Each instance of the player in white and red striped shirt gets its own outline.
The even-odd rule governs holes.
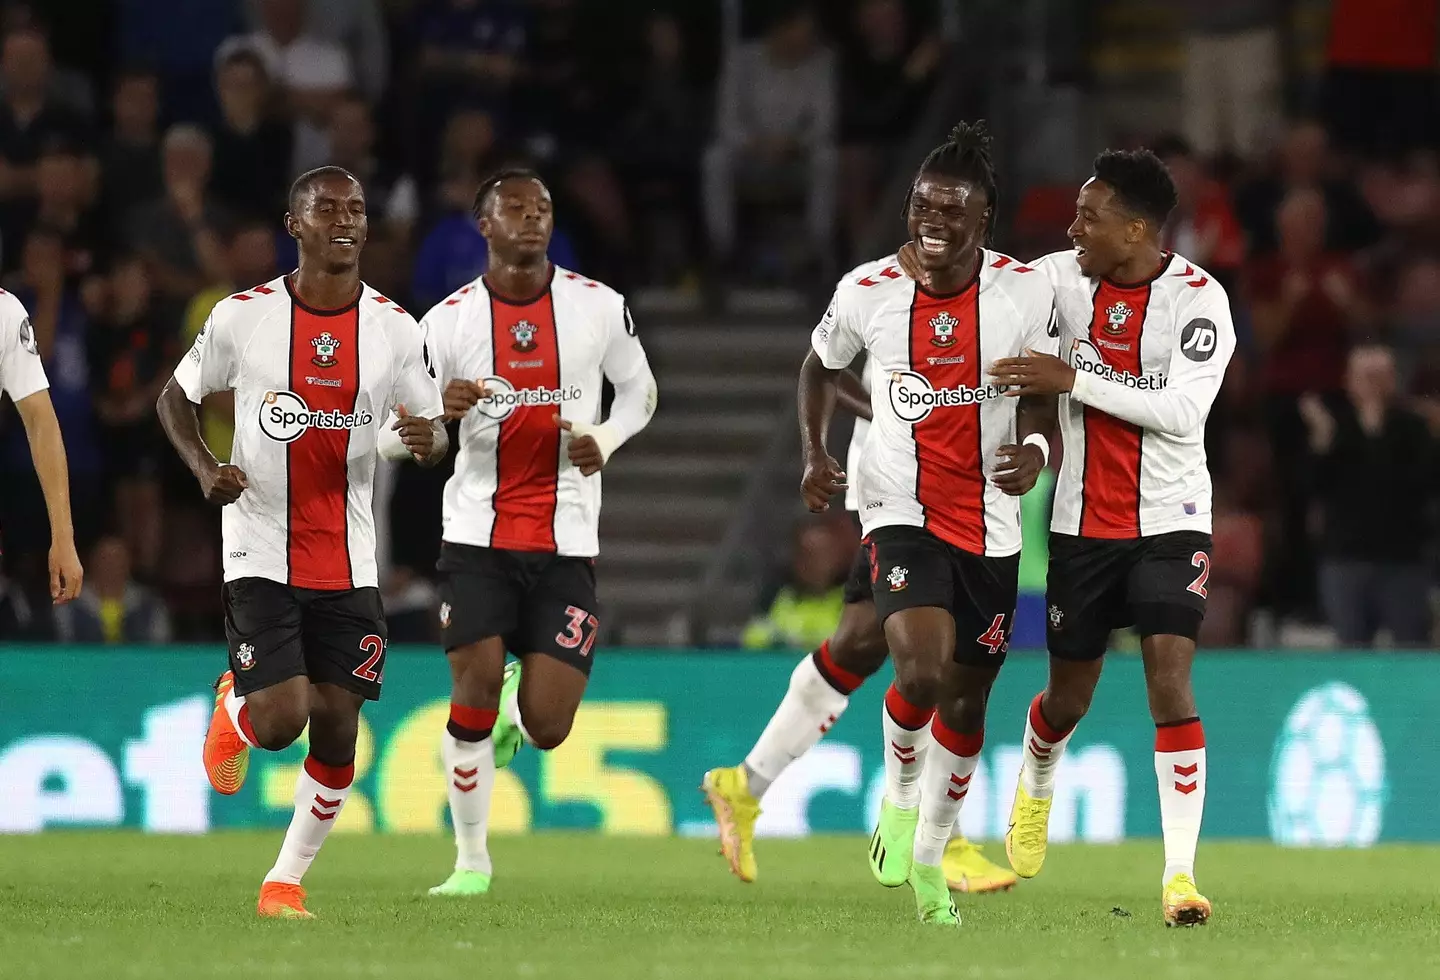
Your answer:
[[[440,623],[452,677],[450,716],[442,746],[458,854],[453,874],[430,894],[457,897],[488,892],[492,869],[485,836],[495,769],[507,765],[522,741],[550,750],[566,739],[588,682],[599,624],[595,585],[602,470],[614,450],[647,425],[656,407],[656,384],[623,297],[605,285],[552,265],[547,256],[554,216],[549,190],[534,172],[511,169],[488,179],[477,194],[475,214],[489,248],[489,271],[434,307],[423,320],[433,367],[443,387],[447,418],[460,419],[455,475],[445,485],[440,569],[443,575]],[[616,391],[608,419],[600,421],[602,384],[607,379]],[[521,663],[506,669],[507,650]]]
[[[1141,639],[1150,708],[1156,727],[1155,756],[1165,854],[1161,907],[1167,924],[1204,924],[1212,910],[1192,877],[1208,776],[1204,737],[1191,683],[1191,669],[1204,612],[1211,557],[1211,485],[1204,446],[1205,421],[1223,381],[1236,342],[1226,291],[1202,269],[1161,247],[1159,234],[1176,202],[1176,189],[1162,162],[1149,151],[1108,151],[1096,157],[1093,177],[1080,189],[1075,220],[1069,231],[1076,249],[1047,256],[1037,264],[1053,282],[1062,356],[1032,356],[999,362],[993,378],[1016,392],[1059,396],[1064,455],[1054,503],[1047,595],[1050,681],[1029,709],[1020,778],[1006,841],[1013,868],[1027,878],[1039,872],[1044,859],[1055,768],[1073,730],[1089,708],[1112,629],[1135,625]]]
[[[825,509],[846,478],[824,447],[839,374],[863,349],[873,361],[872,421],[856,480],[875,605],[897,673],[883,713],[887,793],[869,852],[872,873],[885,886],[912,885],[922,922],[958,925],[941,862],[983,745],[986,697],[1003,662],[1016,603],[1020,541],[1019,498],[1045,465],[1045,435],[1054,425],[1053,401],[1009,399],[985,377],[992,362],[1031,350],[1054,350],[1050,329],[1053,291],[1043,273],[983,247],[997,200],[984,127],[961,124],[920,166],[905,208],[919,274],[912,280],[890,259],[864,267],[841,280],[830,308],[812,335],[812,351],[802,366],[798,392],[806,465],[801,491],[812,510]]]
[[[217,792],[233,795],[244,783],[250,749],[282,750],[309,728],[309,750],[297,782],[294,815],[277,860],[261,886],[258,910],[262,917],[309,918],[301,882],[347,799],[352,782],[360,705],[381,695],[387,632],[378,588],[372,496],[379,428],[394,409],[401,417],[393,434],[418,460],[433,466],[447,450],[440,394],[426,367],[422,333],[408,313],[361,281],[358,261],[368,233],[363,189],[353,176],[337,166],[303,173],[292,187],[285,229],[300,245],[297,271],[221,300],[160,396],[157,409],[167,435],[211,502],[223,505],[224,600],[230,667],[216,683],[217,701],[203,750],[206,773]],[[195,410],[206,394],[234,391],[236,428],[231,461],[220,464],[204,443]]]

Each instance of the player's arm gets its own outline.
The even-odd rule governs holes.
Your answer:
[[[428,337],[422,328],[409,321],[403,340],[405,348],[396,382],[393,422],[382,429],[379,441],[379,451],[384,457],[393,459],[410,457],[423,467],[433,467],[443,460],[449,448],[449,436],[444,424],[445,414],[435,376]]]
[[[1002,460],[992,476],[992,482],[1007,495],[1022,496],[1035,486],[1040,474],[1048,463],[1058,423],[1058,397],[1054,394],[1029,394],[1020,396],[1016,411],[1016,443],[1000,447],[998,454]],[[1058,321],[1054,306],[1054,292],[1047,280],[1026,281],[1026,303],[1018,310],[1025,321],[1023,340],[1025,349],[1039,355],[1054,357],[1058,350]]]
[[[853,370],[848,368],[838,373],[836,380],[836,399],[838,406],[866,421],[873,421],[873,414],[869,392],[867,392],[861,379]]]
[[[621,299],[619,308],[609,320],[605,352],[602,358],[601,370],[616,390],[609,417],[602,423],[568,420],[556,413],[553,420],[570,435],[566,447],[568,460],[587,477],[602,469],[614,451],[647,426],[658,406],[658,388],[627,305]]]
[[[832,496],[847,489],[846,475],[828,451],[826,443],[838,395],[841,373],[863,349],[863,339],[858,320],[846,299],[843,284],[836,292],[821,321],[812,332],[811,347],[801,367],[797,388],[797,404],[803,455],[805,463],[801,487],[802,498],[813,513],[827,510]]]
[[[1077,401],[1145,429],[1177,436],[1193,433],[1203,422],[1220,390],[1236,341],[1227,301],[1222,290],[1217,301],[1195,304],[1186,323],[1178,331],[1176,347],[1172,353],[1166,387],[1158,391],[1141,390],[1085,372],[1076,373],[1071,394]]]
[[[234,503],[248,486],[246,475],[238,466],[219,463],[203,440],[197,408],[206,395],[233,387],[237,359],[226,318],[221,315],[218,305],[162,389],[156,407],[162,429],[184,463],[196,478],[207,501],[222,505]]]

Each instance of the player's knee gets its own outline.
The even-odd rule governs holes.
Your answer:
[[[879,670],[888,655],[888,650],[883,634],[878,631],[860,631],[844,629],[843,623],[830,642],[829,653],[835,664],[847,671],[861,677],[869,677]]]
[[[1162,724],[1197,717],[1197,711],[1192,688],[1188,677],[1161,676],[1150,680],[1148,687],[1148,697],[1153,720]]]
[[[912,661],[903,666],[897,662],[895,685],[901,696],[911,704],[923,707],[936,704],[940,697],[943,681],[942,664],[925,661]]]
[[[542,714],[534,718],[521,714],[526,731],[535,747],[544,750],[554,749],[563,743],[570,733],[573,721],[571,717]]]
[[[308,705],[297,699],[287,699],[268,703],[262,712],[251,711],[252,726],[260,748],[270,751],[279,751],[291,745],[300,737],[309,721]]]

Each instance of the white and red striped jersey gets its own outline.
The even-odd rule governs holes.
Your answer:
[[[49,387],[39,352],[38,343],[26,310],[18,298],[0,289],[0,393],[8,393],[13,401],[17,402],[30,395]]]
[[[439,390],[427,369],[422,333],[411,315],[366,285],[356,301],[338,310],[314,310],[295,297],[285,276],[219,301],[173,376],[194,404],[212,392],[230,389],[235,392],[235,435],[230,463],[244,470],[249,484],[238,500],[222,509],[225,581],[254,576],[298,587],[333,590],[377,586],[372,493],[379,430],[396,404],[404,404],[412,415],[437,418],[443,411]]]
[[[560,267],[552,267],[551,281],[538,296],[523,302],[510,301],[492,292],[482,276],[433,307],[422,321],[440,389],[454,378],[476,381],[493,392],[461,420],[455,470],[444,491],[442,539],[450,543],[589,558],[597,555],[602,474],[584,475],[570,463],[556,415],[575,422],[599,422],[603,377],[619,386],[650,370],[623,296],[608,287]]]
[[[924,527],[944,541],[972,553],[999,557],[1015,554],[1021,547],[1019,498],[1004,495],[986,476],[998,462],[997,448],[1015,441],[1017,401],[988,380],[989,369],[998,358],[1019,356],[1027,349],[1054,353],[1056,341],[1050,335],[1052,288],[1044,275],[1010,257],[984,249],[975,279],[952,295],[933,295],[902,273],[894,256],[857,268],[840,281],[830,307],[812,333],[812,345],[827,368],[843,369],[864,349],[872,366],[871,404],[874,417],[865,440],[858,469],[847,473],[857,492],[863,531],[895,525]]]
[[[1074,391],[1059,398],[1059,418],[1065,452],[1054,495],[1053,532],[1105,539],[1130,539],[1181,530],[1211,531],[1211,489],[1204,444],[1205,422],[1237,343],[1225,288],[1178,254],[1166,254],[1159,271],[1148,281],[1126,285],[1083,276],[1073,251],[1052,253],[1036,263],[1054,285],[1061,354],[1077,371]]]

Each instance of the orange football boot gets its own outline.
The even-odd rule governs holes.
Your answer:
[[[224,705],[224,699],[234,685],[233,672],[226,670],[215,682],[215,707],[204,745],[203,760],[208,779],[215,790],[223,795],[234,795],[242,787],[248,771],[248,757],[249,747],[234,726]]]

